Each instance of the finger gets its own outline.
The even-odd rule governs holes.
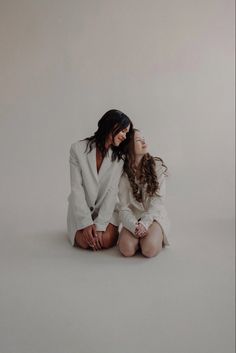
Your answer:
[[[93,238],[94,244],[94,248],[95,250],[99,250],[98,241],[97,243],[97,238]]]
[[[94,238],[96,250],[99,250],[100,249],[100,245],[97,237],[95,238]]]
[[[99,238],[97,238],[97,246],[100,251],[102,248],[101,244],[100,243]]]
[[[86,234],[86,239],[89,246],[93,248],[94,245],[93,240],[93,238],[91,241],[91,238],[89,234]]]
[[[99,236],[98,234],[96,238],[95,238],[97,249],[100,250],[101,248],[99,240]]]
[[[90,242],[89,241],[89,245],[93,250],[94,248],[94,244]]]
[[[102,249],[104,246],[103,240],[103,236],[101,234],[99,237],[99,242],[101,246]]]
[[[89,232],[89,240],[91,244],[95,245],[95,240],[93,236],[92,232]]]
[[[101,248],[101,246],[99,240],[99,234],[96,239],[96,245],[99,251]]]
[[[95,241],[92,245],[93,250],[96,251],[97,251],[97,246]]]
[[[101,248],[104,248],[103,233],[102,232],[99,236],[99,242],[101,246]]]

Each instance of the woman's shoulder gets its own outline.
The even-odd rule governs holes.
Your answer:
[[[86,139],[82,139],[84,140],[78,140],[72,143],[71,145],[71,149],[74,150],[74,151],[80,153],[78,152],[82,152],[84,153],[87,147],[89,141]]]
[[[123,172],[120,178],[120,185],[124,185],[129,186],[130,184],[128,177],[126,173],[126,172],[123,171]]]
[[[123,172],[120,179],[119,184],[119,194],[121,199],[129,199],[132,193],[131,191],[131,187],[127,174],[124,172]]]
[[[165,173],[167,169],[164,165],[164,164],[163,160],[159,157],[155,157],[155,166],[156,172],[158,179],[163,175],[166,175],[166,173]]]

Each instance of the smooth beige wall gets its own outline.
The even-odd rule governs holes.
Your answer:
[[[234,213],[234,0],[174,1],[87,0],[82,1],[22,0],[0,0],[0,100],[1,216],[5,225],[10,227],[27,221],[26,229],[32,229],[35,223],[50,227],[56,224],[58,228],[65,226],[66,201],[69,191],[69,148],[71,143],[94,132],[98,120],[107,109],[116,108],[124,111],[143,132],[150,145],[150,152],[162,157],[169,168],[168,194],[167,201],[171,219],[181,221],[194,218],[233,218]]]

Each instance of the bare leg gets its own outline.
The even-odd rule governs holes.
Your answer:
[[[74,244],[75,247],[79,247],[85,249],[91,248],[87,243],[82,236],[82,232],[79,230],[78,230],[75,235]]]
[[[103,248],[107,249],[112,247],[116,245],[118,238],[119,233],[118,232],[118,227],[113,225],[114,224],[109,223],[107,227],[105,232],[104,232],[102,236],[103,240]]]
[[[120,252],[125,256],[127,257],[135,255],[136,251],[138,250],[139,244],[139,239],[136,239],[132,234],[130,231],[123,227],[120,234],[119,240],[119,244],[118,244]]]
[[[140,239],[140,244],[141,250],[143,255],[147,257],[151,257],[155,256],[161,251],[162,247],[163,235],[162,230],[159,224],[155,221],[154,221],[148,230],[148,235],[143,238]]]

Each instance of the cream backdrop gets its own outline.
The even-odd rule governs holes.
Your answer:
[[[0,96],[1,102],[0,114],[1,200],[1,224],[6,227],[24,226],[31,228],[37,225],[60,228],[65,226],[66,198],[69,192],[69,173],[68,158],[70,144],[78,139],[89,135],[96,130],[97,121],[107,109],[116,108],[124,111],[143,132],[149,143],[151,153],[161,156],[169,168],[167,204],[173,225],[186,219],[217,218],[231,219],[234,215],[234,29],[233,0],[215,1],[138,1],[123,0],[119,1],[35,1],[1,0],[0,20],[1,70]]]
[[[1,163],[0,204],[0,258],[1,298],[0,351],[7,353],[65,353],[142,353],[164,353],[212,353],[233,352],[234,322],[234,241],[233,237],[235,204],[234,117],[234,0],[228,0],[21,0],[0,0],[0,159]],[[151,153],[161,157],[169,168],[169,177],[167,181],[167,207],[171,222],[170,247],[154,259],[145,260],[141,256],[124,260],[116,248],[94,254],[71,248],[66,238],[67,197],[70,191],[69,178],[69,150],[72,143],[93,133],[101,116],[110,108],[122,109],[133,121],[135,126],[141,130],[149,143]],[[94,293],[98,303],[94,303]]]

